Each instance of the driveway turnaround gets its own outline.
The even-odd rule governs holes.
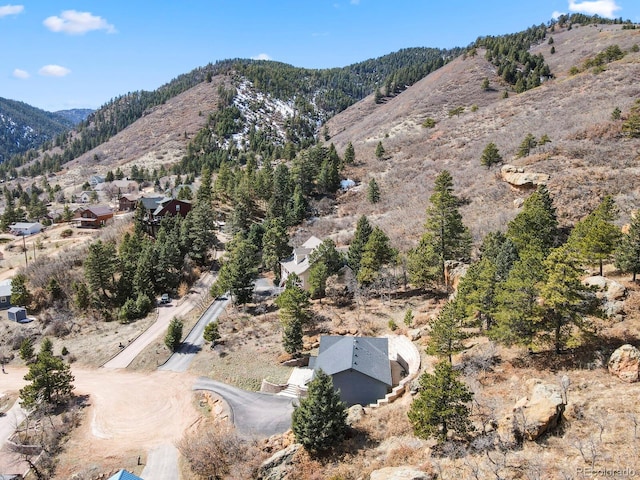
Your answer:
[[[247,436],[265,437],[284,432],[291,428],[291,417],[293,410],[293,398],[263,393],[246,391],[226,384],[203,377],[195,382],[194,390],[206,390],[216,393],[226,402],[229,407],[231,418],[239,434]]]
[[[224,310],[229,301],[226,297],[221,297],[225,299],[215,300],[208,309],[203,314],[182,343],[177,351],[162,365],[157,369],[178,372],[182,372],[186,371],[193,360],[196,353],[200,351],[204,342],[203,333],[206,326],[217,319]]]

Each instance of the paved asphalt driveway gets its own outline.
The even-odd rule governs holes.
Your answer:
[[[245,391],[229,385],[203,377],[201,377],[194,386],[194,390],[206,390],[214,392],[224,399],[229,407],[232,420],[238,432],[243,435],[250,436],[267,437],[279,433],[283,433],[291,427],[291,417],[293,410],[292,398],[263,393]]]
[[[224,299],[214,301],[210,306],[203,314],[182,343],[177,351],[162,365],[157,369],[162,370],[167,370],[177,372],[182,372],[186,371],[193,360],[196,353],[200,351],[204,342],[203,333],[206,325],[216,320],[223,311],[229,301],[225,296]]]

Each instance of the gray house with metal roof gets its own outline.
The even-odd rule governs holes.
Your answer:
[[[315,370],[321,369],[326,373],[332,376],[335,391],[340,391],[341,399],[349,406],[356,404],[365,405],[376,403],[378,399],[384,398],[392,386],[391,366],[389,357],[388,338],[382,338],[340,336],[321,336],[318,356],[310,359],[309,367]]]

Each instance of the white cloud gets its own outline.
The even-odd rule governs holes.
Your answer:
[[[4,6],[0,6],[0,18],[11,15],[16,15],[21,13],[25,10],[23,5],[6,5]]]
[[[616,0],[600,0],[576,2],[575,0],[569,0],[569,10],[572,12],[576,12],[591,15],[597,15],[609,18],[615,18],[616,16],[615,12],[622,9],[620,6],[616,4]]]
[[[551,14],[551,18],[554,20],[556,20],[561,16],[566,14],[563,12],[555,11]]]
[[[63,77],[71,73],[71,70],[61,66],[57,65],[44,65],[38,72],[41,76]]]
[[[54,32],[61,32],[73,35],[81,35],[93,30],[104,30],[108,33],[116,33],[115,27],[99,16],[95,16],[88,12],[80,12],[73,10],[66,10],[61,13],[61,16],[52,16],[45,19],[43,23],[48,29]]]
[[[27,71],[21,69],[15,68],[12,74],[14,76],[13,77],[21,79],[27,79],[31,76],[30,75]]]
[[[268,54],[264,53],[261,53],[256,56],[252,57],[253,60],[271,60],[271,58]]]

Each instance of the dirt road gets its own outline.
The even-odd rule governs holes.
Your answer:
[[[62,458],[57,471],[57,478],[68,478],[92,465],[99,466],[102,471],[117,467],[123,458],[135,458],[138,454],[144,459],[149,452],[162,445],[172,444],[181,437],[184,431],[200,418],[193,404],[193,387],[195,378],[189,374],[168,372],[136,373],[119,370],[87,370],[71,368],[75,378],[75,393],[79,395],[90,395],[84,423],[73,432],[64,449],[74,458]],[[0,377],[0,392],[16,391],[26,383],[23,379],[27,369],[21,368],[9,369],[9,374]],[[11,471],[11,457],[3,451],[0,457],[0,471]],[[8,417],[0,417],[0,424],[12,422]]]

